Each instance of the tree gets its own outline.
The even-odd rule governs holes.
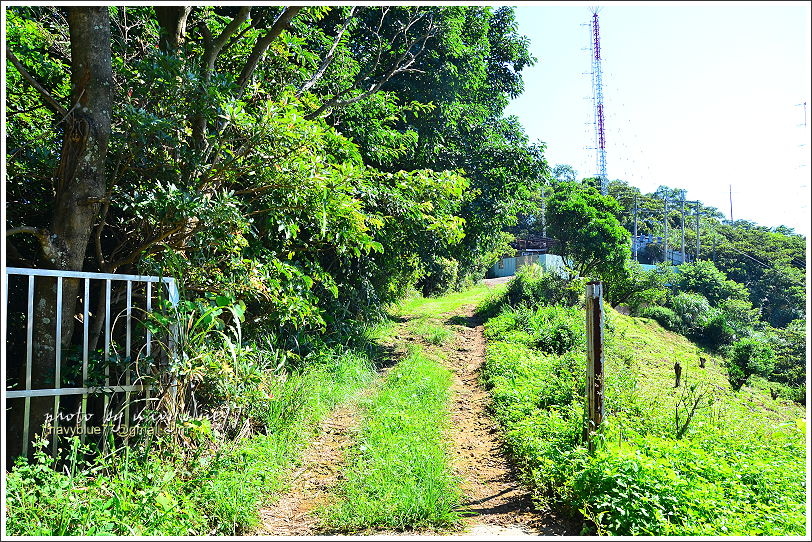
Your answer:
[[[324,325],[324,310],[341,308],[343,315],[358,315],[364,306],[371,312],[426,274],[433,263],[443,260],[462,237],[463,220],[458,216],[466,182],[458,173],[430,170],[378,172],[364,164],[360,150],[313,111],[329,112],[337,118],[343,109],[388,95],[380,87],[393,84],[422,60],[418,40],[433,36],[438,9],[388,8],[341,9],[256,7],[130,8],[110,8],[112,20],[113,110],[110,147],[105,167],[109,180],[89,224],[90,255],[82,261],[85,270],[156,272],[173,260],[187,261],[183,271],[190,290],[222,292],[246,297],[252,315],[261,314],[282,332]],[[67,26],[57,8],[20,8],[12,12],[11,25],[21,54],[49,69],[49,87],[58,88],[69,52],[48,47]],[[33,212],[54,205],[40,183],[29,182],[32,170],[47,171],[51,165],[36,155],[12,161],[11,195],[19,204],[10,218],[11,234],[26,233]],[[21,112],[11,124],[12,142],[25,150],[29,129],[20,129],[21,121],[34,120],[46,131],[60,117],[30,119],[30,93],[21,78],[13,78],[9,96]],[[10,254],[18,262],[39,266],[42,258],[28,240]],[[92,312],[91,349],[103,328],[103,297],[90,292],[100,305]],[[356,68],[377,63],[368,74],[343,70],[343,60],[361,48]],[[383,123],[373,115],[364,118],[369,126]],[[398,260],[396,250],[403,249],[404,260]],[[45,55],[27,53],[45,49]]]
[[[67,14],[70,43],[71,66],[70,75],[70,103],[65,105],[40,84],[10,49],[6,50],[7,58],[25,82],[38,92],[43,103],[63,119],[58,123],[62,138],[59,160],[53,179],[54,192],[48,226],[19,225],[6,229],[6,236],[30,235],[38,241],[40,260],[45,267],[62,270],[81,270],[84,264],[87,246],[96,217],[106,194],[106,176],[105,165],[111,131],[112,97],[113,81],[111,63],[111,43],[110,24],[107,7],[70,7]],[[74,327],[74,316],[80,285],[79,280],[64,280],[62,296],[61,345],[56,345],[56,335],[51,320],[56,312],[57,302],[56,284],[50,281],[36,281],[32,371],[38,381],[51,373],[56,348],[71,344]],[[42,402],[33,401],[31,409],[32,427],[38,427],[47,408]],[[24,371],[25,365],[20,363],[19,370]],[[21,372],[20,381],[25,379]]]
[[[774,349],[776,362],[773,372],[770,376],[771,379],[800,389],[804,388],[806,380],[807,351],[806,346],[806,321],[802,317],[789,323],[786,327],[772,330],[768,335],[771,345]]]
[[[55,193],[49,228],[38,228],[28,225],[21,225],[7,229],[6,236],[26,234],[36,237],[46,265],[55,269],[78,270],[82,268],[91,228],[105,195],[106,185],[105,162],[111,127],[112,91],[113,86],[110,47],[110,26],[107,8],[69,8],[67,20],[70,33],[71,70],[70,75],[70,104],[67,108],[32,76],[9,48],[5,54],[24,81],[39,92],[44,104],[62,117],[62,147],[54,179]]]
[[[653,305],[662,305],[666,300],[668,293],[667,282],[674,277],[669,268],[663,266],[653,270],[645,270],[640,264],[628,259],[625,263],[624,272],[618,275],[608,292],[607,299],[613,307],[623,304],[629,305],[633,314],[637,314],[643,307]]]
[[[804,318],[806,294],[804,283],[805,279],[803,271],[793,266],[778,262],[763,271],[759,281],[753,285],[753,295],[756,299],[758,305],[762,307],[763,318],[773,326],[781,328],[785,327],[794,320]]]
[[[239,295],[248,302],[248,330],[253,317],[284,334],[325,327],[326,323],[371,312],[415,284],[425,287],[439,277],[475,277],[508,243],[504,230],[533,197],[547,173],[541,146],[530,145],[517,119],[502,116],[507,100],[521,91],[521,69],[533,61],[510,8],[454,7],[126,7],[110,7],[110,59],[112,70],[109,147],[103,167],[106,177],[87,224],[80,268],[88,271],[154,273],[174,264],[185,275],[189,290]],[[9,124],[9,224],[13,241],[8,261],[31,266],[50,266],[33,232],[48,229],[54,204],[46,178],[58,164],[59,109],[42,114],[43,95],[11,64],[9,94],[12,114]],[[60,45],[71,29],[59,8],[16,8],[10,11],[11,48],[57,100],[67,91],[70,51]],[[92,290],[91,349],[103,331],[104,297]]]
[[[518,212],[529,211],[530,203],[547,176],[542,145],[531,145],[517,119],[502,116],[509,98],[522,91],[521,70],[534,61],[527,50],[527,39],[518,33],[512,8],[454,7],[426,8],[432,11],[437,30],[427,41],[425,50],[408,72],[386,82],[379,93],[332,113],[327,119],[343,133],[358,143],[365,161],[374,167],[391,173],[416,168],[444,169],[462,172],[470,182],[468,196],[459,214],[466,222],[466,235],[452,256],[459,262],[459,281],[478,277],[509,247],[504,230],[514,224]],[[372,68],[363,52],[348,51],[349,63],[357,62],[362,73]],[[360,26],[378,25],[379,16],[362,20]],[[360,35],[371,35],[368,29]]]
[[[566,182],[556,185],[547,203],[546,216],[549,233],[559,241],[552,250],[564,259],[566,265],[576,274],[580,276],[610,281],[624,270],[624,265],[629,256],[629,234],[620,224],[617,218],[619,206],[613,198],[600,195],[595,188],[573,183]]]
[[[575,169],[571,166],[566,164],[558,164],[552,168],[551,172],[551,176],[558,182],[577,182],[577,173]]]

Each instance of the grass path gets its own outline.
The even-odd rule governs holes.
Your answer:
[[[338,501],[350,450],[357,444],[363,412],[360,405],[378,391],[392,365],[417,349],[452,373],[451,396],[448,404],[450,423],[445,432],[448,463],[459,484],[463,497],[459,511],[463,521],[451,527],[425,528],[400,533],[414,535],[463,535],[520,537],[546,535],[577,535],[576,528],[550,513],[534,511],[529,490],[519,483],[503,448],[498,427],[487,411],[490,397],[480,384],[479,374],[485,359],[485,343],[482,321],[474,315],[475,304],[489,294],[491,288],[481,285],[470,290],[432,299],[411,299],[400,305],[393,328],[378,340],[390,359],[375,382],[351,400],[340,406],[322,422],[321,428],[305,453],[300,468],[293,474],[289,488],[272,505],[261,511],[261,525],[253,534],[268,536],[335,534],[325,522],[323,510]],[[365,530],[360,534],[392,535],[396,532],[380,530]]]
[[[494,287],[503,284],[505,280],[493,279],[470,290],[433,299],[413,299],[401,304],[400,311],[407,321],[398,327],[399,341],[420,343],[428,353],[433,353],[453,375],[450,430],[448,436],[452,467],[459,480],[464,497],[462,509],[463,523],[452,534],[511,537],[579,534],[578,528],[548,511],[540,512],[533,509],[530,491],[519,483],[511,464],[504,452],[498,425],[488,412],[490,396],[481,385],[479,375],[485,360],[485,342],[482,320],[473,314],[476,304],[489,295]]]

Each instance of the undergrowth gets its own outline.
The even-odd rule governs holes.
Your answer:
[[[337,490],[338,501],[323,512],[328,525],[338,531],[345,532],[375,528],[399,530],[448,527],[460,520],[456,509],[462,498],[449,468],[443,434],[448,424],[447,404],[451,379],[450,372],[419,351],[414,351],[390,372],[382,386],[366,405],[358,441],[350,453],[345,471],[345,479]]]
[[[51,457],[43,451],[50,447],[42,440],[34,461],[29,463],[21,459],[7,476],[6,505],[8,534],[58,536],[81,535],[177,535],[238,534],[257,524],[259,507],[284,487],[287,475],[318,423],[330,409],[370,382],[374,375],[369,357],[353,352],[336,353],[327,351],[313,358],[300,370],[274,380],[261,404],[254,404],[254,414],[265,428],[265,432],[235,441],[220,440],[202,425],[193,454],[158,442],[148,449],[124,448],[109,455],[88,459],[77,438],[72,441],[68,460],[63,468],[56,468]]]

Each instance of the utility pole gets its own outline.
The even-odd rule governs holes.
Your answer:
[[[634,260],[639,263],[638,254],[638,233],[637,224],[638,216],[638,212],[637,193],[634,197],[633,230],[633,242]]]
[[[667,262],[669,260],[668,253],[668,198],[667,194],[664,198],[664,258],[664,262]]]
[[[685,190],[682,190],[681,207],[681,250],[682,262],[680,263],[685,263],[686,254],[685,253]]]
[[[729,190],[730,210],[730,222],[732,225],[733,219],[733,214],[732,209],[733,211],[732,200],[732,185],[733,184],[729,185]]]

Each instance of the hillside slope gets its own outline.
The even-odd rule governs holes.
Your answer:
[[[704,368],[700,367],[700,350],[684,337],[665,330],[652,320],[625,316],[606,308],[605,415],[598,452],[591,456],[582,444],[585,365],[583,309],[558,306],[504,308],[486,324],[487,360],[483,377],[493,396],[493,408],[526,481],[535,488],[538,505],[565,509],[586,520],[586,532],[627,535],[796,535],[805,533],[805,412],[798,404],[772,399],[768,391],[746,386],[736,393],[729,386],[721,360],[708,355]],[[675,361],[683,367],[680,387],[675,387]]]

